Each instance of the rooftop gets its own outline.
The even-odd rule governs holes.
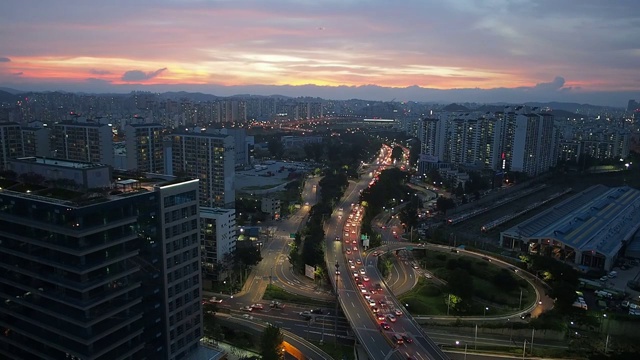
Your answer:
[[[56,158],[36,157],[24,157],[13,160],[16,161],[27,162],[31,162],[43,165],[56,166],[68,168],[86,169],[100,167],[106,167],[107,165],[98,164],[86,162],[79,162],[61,159]]]
[[[606,255],[613,255],[619,250],[623,243],[630,241],[640,226],[640,191],[627,186],[612,188],[601,185],[591,187],[521,223],[503,232],[504,235],[528,238],[548,238],[555,239],[575,249],[582,251],[594,251]]]
[[[5,194],[43,202],[58,204],[76,208],[91,205],[97,203],[115,200],[145,192],[155,191],[156,186],[166,186],[192,179],[180,179],[164,175],[152,175],[134,174],[127,172],[114,172],[112,186],[105,189],[82,189],[58,180],[46,180],[40,184],[32,184],[21,182],[17,179],[0,178],[0,194]]]

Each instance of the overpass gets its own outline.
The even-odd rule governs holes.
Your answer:
[[[325,259],[328,269],[332,270],[338,268],[340,273],[330,278],[340,305],[353,330],[356,337],[371,359],[381,360],[413,358],[423,360],[441,360],[448,359],[447,355],[429,338],[419,324],[405,310],[392,325],[392,329],[383,330],[374,316],[371,305],[367,302],[356,284],[345,256],[346,246],[352,247],[353,258],[360,258],[363,250],[358,241],[353,245],[344,241],[335,241],[336,238],[342,238],[343,231],[347,216],[339,217],[340,208],[351,212],[351,206],[359,202],[360,191],[368,186],[368,179],[364,176],[361,180],[349,187],[338,208],[325,224],[326,240],[326,246]],[[383,294],[370,295],[372,299],[381,307],[380,311],[388,311],[392,308],[405,309],[392,294],[386,286],[374,263],[362,263],[361,269],[370,277],[370,283],[379,283],[383,289]],[[397,345],[390,339],[394,333],[407,335],[415,340],[413,344]],[[348,238],[356,239],[359,235],[357,231]]]

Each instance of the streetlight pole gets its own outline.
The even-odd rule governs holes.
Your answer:
[[[321,346],[324,342],[325,326],[325,316],[331,315],[329,314],[331,313],[327,313],[326,315],[321,316],[322,320],[322,333],[320,342]]]
[[[466,360],[467,356],[467,347],[468,345],[465,341],[464,346],[465,344],[464,349],[464,360]],[[455,342],[456,346],[460,345],[460,341],[455,340],[457,341]]]
[[[339,273],[339,264],[337,260],[336,259],[335,268],[336,269],[335,276],[336,276],[335,283],[336,300],[335,305],[335,310],[334,315],[335,313],[334,332],[334,343],[337,347],[337,338],[338,310],[338,305],[339,301],[338,297]]]
[[[484,309],[484,316],[486,319],[486,311],[490,310],[488,309],[490,308],[486,307]]]
[[[523,309],[522,308],[522,305],[523,291],[521,287],[520,291],[519,306],[519,310]]]

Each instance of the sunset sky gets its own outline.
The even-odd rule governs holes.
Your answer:
[[[319,87],[298,87],[303,92],[322,87],[376,85],[383,88],[469,89],[473,90],[510,88],[552,98],[556,95],[620,94],[624,97],[640,93],[640,5],[637,0],[306,0],[65,0],[56,1],[14,0],[0,3],[0,86],[26,90],[129,91],[133,89],[203,91],[228,87],[232,93],[258,85],[256,92],[277,93],[278,86],[315,84]]]

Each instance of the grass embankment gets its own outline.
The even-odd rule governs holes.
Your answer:
[[[330,307],[335,305],[327,301],[315,299],[309,297],[288,292],[281,288],[275,285],[269,284],[263,296],[263,300],[275,300],[284,302],[291,303],[306,305],[310,305],[324,307]]]
[[[469,295],[462,298],[463,306],[452,305],[449,310],[449,315],[477,316],[482,315],[494,316],[513,313],[519,310],[520,296],[522,292],[522,309],[529,307],[535,300],[535,291],[530,284],[510,270],[498,267],[485,260],[438,252],[427,252],[419,261],[428,270],[434,274],[437,278],[452,282],[446,286],[434,279],[419,278],[416,288],[400,296],[399,300],[409,305],[409,310],[415,315],[447,315],[447,303],[450,294],[457,294],[455,288],[464,288]],[[454,280],[460,282],[460,274],[463,270],[465,282],[454,284]]]
[[[331,356],[332,359],[338,359],[355,360],[354,348],[353,345],[349,346],[340,344],[335,345],[333,339],[330,339],[328,343],[326,338],[325,343],[321,345],[319,342],[312,342],[317,346]]]

